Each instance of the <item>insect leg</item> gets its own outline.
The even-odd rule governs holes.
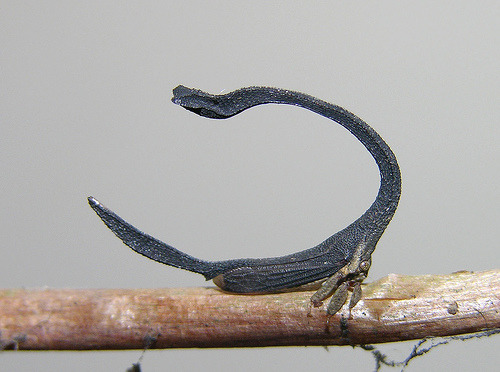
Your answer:
[[[324,282],[318,290],[312,295],[310,300],[314,307],[318,307],[322,305],[323,301],[331,295],[338,287],[341,280],[346,277],[346,273],[347,265],[338,271]]]
[[[345,303],[347,299],[348,295],[348,291],[349,285],[346,281],[339,286],[337,290],[332,297],[332,298],[327,308],[327,314],[331,316],[332,315],[336,314],[342,307]]]

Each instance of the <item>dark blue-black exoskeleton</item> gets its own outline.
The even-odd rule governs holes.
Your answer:
[[[305,108],[339,123],[360,140],[374,158],[380,170],[381,182],[378,194],[374,202],[364,214],[348,226],[314,247],[297,253],[279,257],[255,259],[238,259],[214,262],[197,259],[172,247],[132,226],[92,197],[88,198],[89,204],[114,234],[135,251],[158,262],[201,274],[225,291],[240,293],[261,293],[282,291],[312,283],[323,283],[310,299],[314,306],[320,306],[323,300],[334,294],[326,311],[332,316],[346,303],[349,288],[353,291],[349,305],[351,309],[361,298],[361,282],[365,279],[371,264],[371,255],[377,243],[396,211],[401,191],[401,180],[400,171],[394,154],[381,137],[361,119],[340,107],[301,93],[269,87],[252,87],[240,89],[223,95],[212,95],[195,89],[179,86],[173,90],[172,101],[188,110],[209,118],[222,119],[228,118],[254,106],[269,103],[294,105]]]

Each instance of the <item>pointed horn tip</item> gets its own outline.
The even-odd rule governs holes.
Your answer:
[[[93,197],[91,196],[89,196],[88,198],[88,202],[92,208],[93,207],[100,205],[100,202]]]

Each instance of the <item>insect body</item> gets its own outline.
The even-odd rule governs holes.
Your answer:
[[[373,156],[380,170],[381,182],[378,194],[374,202],[364,214],[348,226],[314,247],[300,252],[280,257],[256,259],[240,259],[210,262],[198,259],[180,251],[135,228],[92,197],[88,198],[89,204],[114,234],[135,251],[158,262],[201,274],[225,291],[240,293],[263,293],[280,291],[319,281],[324,281],[318,291],[310,298],[313,306],[320,306],[323,300],[334,294],[326,312],[332,316],[345,304],[348,288],[353,290],[349,307],[353,307],[361,297],[360,283],[365,279],[371,264],[371,255],[377,243],[396,211],[401,189],[400,171],[394,154],[381,137],[361,119],[342,108],[301,93],[276,88],[260,87],[243,88],[224,95],[213,95],[194,89],[179,86],[173,90],[172,101],[188,110],[209,118],[221,119],[228,118],[256,105],[271,103],[300,106],[339,123],[359,139]]]

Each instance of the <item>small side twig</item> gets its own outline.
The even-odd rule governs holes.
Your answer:
[[[433,337],[427,337],[420,340],[415,344],[409,356],[402,361],[396,361],[391,359],[385,354],[372,345],[360,345],[360,347],[372,353],[375,359],[376,366],[375,367],[375,372],[379,371],[382,365],[385,365],[391,367],[402,367],[402,372],[412,359],[425,354],[436,347],[447,344],[452,341],[456,340],[465,341],[474,338],[488,337],[500,333],[500,329],[494,329],[479,332],[477,333],[464,335],[450,336],[437,338]],[[430,345],[422,348],[420,347],[430,342]]]

